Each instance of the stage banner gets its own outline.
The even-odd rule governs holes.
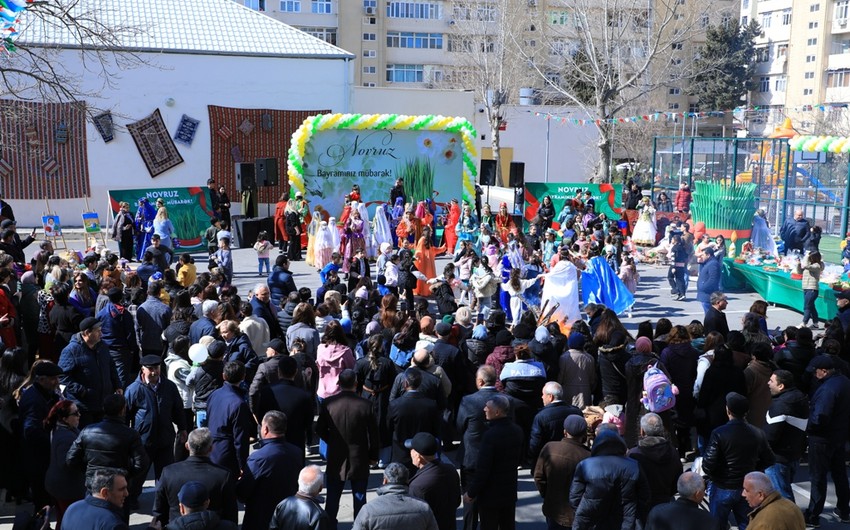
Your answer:
[[[584,201],[584,192],[590,191],[595,202],[595,210],[596,214],[603,213],[610,219],[617,220],[622,216],[622,184],[556,183],[526,183],[525,190],[524,226],[526,227],[535,216],[538,208],[544,197],[549,195],[553,202],[555,210],[555,220],[552,228],[559,229],[557,219],[564,206],[565,202],[574,198],[579,189],[582,193],[582,200]]]
[[[120,202],[126,202],[130,204],[130,213],[135,216],[139,199],[146,197],[151,204],[155,204],[157,199],[162,198],[168,211],[169,218],[175,229],[175,237],[179,242],[178,251],[195,251],[206,250],[206,243],[203,239],[203,233],[210,225],[210,220],[213,215],[208,187],[189,187],[187,188],[162,188],[115,190],[109,190],[108,195],[113,218],[118,211]]]
[[[429,198],[439,203],[447,203],[453,198],[461,199],[463,192],[463,161],[461,134],[445,131],[429,131],[350,129],[329,129],[315,132],[306,147],[303,159],[305,196],[310,201],[311,209],[325,210],[328,215],[339,218],[344,206],[344,198],[356,183],[360,186],[361,200],[367,204],[388,201],[390,192],[397,178],[402,178],[408,202],[416,202]]]

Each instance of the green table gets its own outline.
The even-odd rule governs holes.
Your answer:
[[[780,270],[773,272],[764,271],[762,267],[738,263],[729,258],[724,258],[722,276],[724,289],[735,291],[756,291],[766,302],[790,308],[802,313],[803,309],[802,281],[792,279],[790,274]],[[820,282],[819,294],[815,304],[820,320],[830,320],[837,315],[837,309],[835,291],[829,286]]]

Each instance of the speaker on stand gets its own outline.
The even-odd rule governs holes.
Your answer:
[[[486,203],[489,204],[490,191],[490,187],[496,184],[496,160],[487,160],[483,159],[480,161],[479,180],[479,185],[487,187],[487,192]]]
[[[278,163],[278,158],[257,158],[255,161],[255,165],[256,181],[260,187],[277,187],[279,182]],[[270,209],[270,203],[267,203],[267,216],[271,216]]]
[[[254,164],[244,163],[237,163],[235,166],[236,184],[237,188],[240,193],[244,191],[256,188],[256,177]]]
[[[511,162],[510,164],[509,185],[514,188],[514,212],[522,214],[522,210],[524,203],[524,174],[525,164],[522,162]],[[517,203],[520,207],[520,210],[517,210]]]

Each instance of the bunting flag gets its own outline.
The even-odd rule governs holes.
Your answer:
[[[727,114],[746,113],[767,113],[779,110],[786,112],[823,112],[848,108],[848,104],[819,104],[817,105],[805,105],[790,107],[746,106],[724,111],[719,110],[691,112],[652,112],[635,116],[608,118],[604,119],[594,118],[583,119],[561,116],[555,114],[543,112],[534,112],[535,116],[560,123],[581,126],[593,125],[598,126],[605,124],[611,125],[630,124],[644,122],[663,122],[681,119],[698,119],[714,117],[722,117]]]

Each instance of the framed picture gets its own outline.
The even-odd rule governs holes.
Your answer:
[[[101,226],[99,220],[98,214],[95,212],[87,212],[82,214],[83,225],[86,233],[92,234],[93,233],[101,233]]]
[[[59,215],[48,215],[42,217],[43,230],[46,238],[51,238],[60,237],[62,234],[62,232]]]

